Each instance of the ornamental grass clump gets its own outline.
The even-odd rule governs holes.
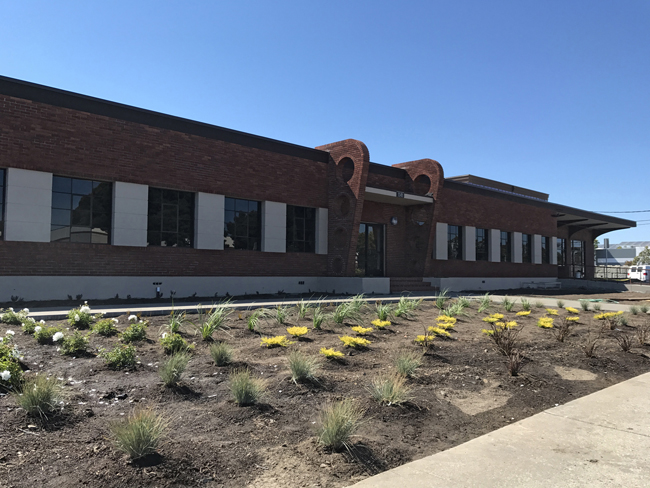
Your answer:
[[[119,321],[114,318],[112,319],[105,319],[97,321],[92,327],[92,332],[105,337],[109,337],[118,334],[118,330],[115,324]]]
[[[111,425],[110,430],[114,441],[118,449],[130,456],[131,459],[136,460],[156,452],[161,442],[166,436],[169,426],[169,422],[167,419],[150,408],[138,408],[133,411],[125,420]]]
[[[394,308],[391,304],[387,303],[388,304],[376,303],[376,313],[379,321],[384,322],[389,320],[393,313]]]
[[[87,302],[84,302],[84,304],[78,308],[73,309],[68,312],[68,318],[67,320],[70,326],[77,329],[89,329],[94,322],[102,318],[103,314],[99,314],[93,315]]]
[[[199,325],[195,325],[195,327],[200,334],[203,341],[210,342],[214,340],[213,336],[215,332],[226,330],[230,327],[226,326],[226,321],[233,311],[230,306],[229,308],[230,300],[218,304],[208,311],[205,315],[201,314],[201,318]]]
[[[372,327],[368,328],[366,328],[359,326],[358,326],[351,327],[351,331],[352,330],[358,334],[361,335],[365,335],[373,331],[374,330]]]
[[[298,314],[299,319],[305,319],[308,312],[311,307],[310,303],[305,301],[306,300],[302,299],[296,305],[296,307]]]
[[[327,316],[326,315],[322,310],[321,306],[319,305],[314,309],[314,313],[312,319],[312,325],[314,329],[320,330]]]
[[[373,379],[368,389],[373,399],[384,405],[400,405],[411,399],[410,389],[406,384],[406,378],[398,374],[384,374]]]
[[[187,321],[186,312],[176,313],[173,309],[170,315],[169,322],[166,326],[166,329],[172,334],[178,334]]]
[[[34,337],[39,344],[44,345],[51,345],[63,338],[63,333],[61,329],[57,327],[52,326],[40,325],[36,325],[34,333]],[[54,340],[56,335],[56,341]]]
[[[110,351],[101,350],[100,355],[104,360],[108,367],[115,370],[135,367],[136,362],[136,351],[135,347],[129,344],[118,344]]]
[[[181,352],[172,355],[164,362],[162,364],[158,371],[161,379],[165,387],[171,387],[175,386],[179,383],[184,372],[191,358],[190,354],[186,352]]]
[[[631,314],[635,316],[639,314],[639,308],[636,306],[631,306],[629,310]]]
[[[398,302],[397,307],[393,313],[394,317],[401,318],[410,319],[415,315],[415,311],[419,308],[422,302],[422,299],[410,299],[406,296],[402,296]],[[445,302],[448,298],[445,294],[444,298]],[[446,293],[445,289],[442,294]],[[442,298],[439,296],[437,300]],[[444,309],[444,302],[443,307]]]
[[[530,311],[531,309],[531,305],[529,301],[530,300],[524,299],[526,298],[521,298],[521,302],[522,310],[525,311]]]
[[[231,372],[229,379],[231,393],[236,403],[241,406],[251,405],[257,403],[262,399],[266,392],[266,382],[260,378],[253,377],[249,369],[242,369]]]
[[[89,345],[89,334],[82,334],[78,329],[73,334],[62,337],[60,351],[62,354],[72,356],[79,356],[87,354],[87,350]],[[54,340],[56,337],[56,333],[53,338]]]
[[[344,344],[347,347],[358,349],[366,348],[367,346],[371,344],[371,341],[359,337],[345,336],[338,337]]]
[[[210,354],[216,366],[226,366],[232,362],[233,352],[233,348],[229,345],[223,342],[219,342],[211,345],[210,348]]]
[[[180,334],[174,333],[168,333],[164,332],[161,337],[160,342],[166,354],[174,354],[184,352],[189,352],[195,348],[194,344],[189,344]]]
[[[378,329],[382,330],[391,325],[391,322],[387,320],[376,319],[371,322],[372,325]]]
[[[492,301],[490,296],[488,292],[485,295],[481,297],[479,304],[478,311],[480,313],[484,311],[489,309],[492,305]]]
[[[597,312],[601,311],[601,304],[599,303],[594,303],[593,308],[594,311]]]
[[[538,300],[537,302],[536,300],[534,304],[535,308],[544,308],[544,304],[543,302]]]
[[[447,301],[449,298],[448,294],[449,290],[447,288],[443,288],[437,296],[435,301],[435,305],[439,310],[443,310]]]
[[[286,329],[287,333],[296,338],[299,339],[304,336],[308,333],[308,327],[295,326],[294,327],[290,327]]]
[[[502,300],[501,304],[506,312],[511,312],[516,302],[516,298],[515,300],[510,300],[506,295]]]
[[[148,322],[146,321],[141,320],[132,323],[121,333],[121,339],[123,342],[130,343],[142,341],[147,339],[146,333],[148,326]]]
[[[19,311],[14,311],[13,307],[8,307],[10,308],[4,310],[0,309],[0,321],[9,325],[20,326],[28,319],[29,309],[25,308]]]
[[[565,304],[566,303],[562,300],[557,300],[556,302],[557,308],[561,309],[564,308]]]
[[[324,356],[329,359],[334,359],[334,360],[342,358],[344,355],[343,353],[332,348],[324,348],[324,347],[320,349],[320,353]]]
[[[542,317],[538,319],[537,326],[541,328],[548,329],[549,329],[553,328],[554,324],[554,319],[551,317]]]
[[[25,410],[29,416],[45,419],[63,409],[63,394],[61,382],[53,377],[47,377],[43,374],[39,374],[24,383],[20,392],[14,394],[15,400],[19,407]]]
[[[442,312],[441,310],[441,314],[449,317],[464,316],[468,316],[467,312],[465,312],[465,308],[458,301],[446,307]]]
[[[271,317],[271,311],[261,308],[256,310],[247,318],[247,326],[248,330],[252,332],[256,332],[256,330],[259,324],[260,320]]]
[[[332,320],[338,324],[342,324],[347,321],[348,322],[358,323],[361,319],[360,309],[357,309],[355,304],[351,302],[343,302],[337,306],[332,314]]]
[[[261,337],[261,346],[266,346],[267,348],[282,347],[286,347],[290,345],[296,343],[288,340],[285,335],[281,336],[267,337]]]
[[[338,452],[345,447],[349,449],[350,445],[350,439],[362,424],[365,414],[365,410],[353,399],[348,398],[338,402],[332,403],[327,405],[321,410],[317,435],[319,442],[326,447]]]
[[[289,369],[291,373],[291,378],[294,383],[303,382],[317,382],[317,376],[316,374],[319,369],[321,364],[318,358],[313,356],[309,356],[298,350],[294,350],[290,354],[288,358]]]
[[[579,301],[580,305],[583,311],[589,311],[590,307],[590,303],[588,300],[582,299],[580,300]]]
[[[278,324],[281,325],[285,324],[290,315],[291,311],[291,307],[278,305],[274,312],[274,317]]]
[[[647,305],[644,304],[639,306],[639,309],[642,314],[647,314],[650,309],[650,307]]]
[[[397,373],[405,377],[412,377],[417,369],[417,368],[421,366],[423,361],[423,357],[422,353],[413,351],[401,351],[394,362]]]

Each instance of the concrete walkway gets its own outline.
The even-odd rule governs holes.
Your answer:
[[[650,487],[650,372],[637,377],[525,419],[456,447],[385,472],[355,484],[355,488],[451,488],[464,487],[499,488],[598,487]]]

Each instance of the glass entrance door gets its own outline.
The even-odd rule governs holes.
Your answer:
[[[384,277],[384,226],[379,224],[361,223],[359,229],[356,258],[356,276],[369,277]]]

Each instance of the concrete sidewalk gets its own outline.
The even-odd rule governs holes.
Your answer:
[[[512,487],[540,488],[559,487],[650,487],[650,372],[637,377],[525,419],[456,447],[385,472],[355,484],[354,488],[403,488]]]

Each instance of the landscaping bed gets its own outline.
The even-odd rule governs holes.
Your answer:
[[[450,330],[451,339],[435,338],[427,349],[415,342],[416,337],[435,324],[440,311],[432,300],[421,304],[411,319],[393,318],[390,326],[363,336],[372,343],[360,350],[344,347],[339,336],[355,336],[348,325],[326,321],[320,330],[312,330],[311,309],[303,320],[294,312],[282,326],[270,317],[261,319],[255,333],[247,329],[250,312],[234,311],[225,322],[230,329],[213,335],[233,347],[233,363],[216,367],[209,352],[210,343],[203,341],[189,322],[181,326],[181,336],[196,346],[179,386],[163,387],[158,371],[167,357],[159,341],[170,317],[148,317],[147,341],[135,343],[138,364],[127,370],[109,370],[98,349],[110,350],[121,341],[120,336],[104,337],[91,333],[89,354],[82,357],[63,356],[56,345],[39,345],[32,335],[24,334],[20,326],[0,324],[0,336],[13,329],[13,341],[21,353],[27,379],[38,373],[62,379],[67,400],[62,412],[43,420],[28,416],[9,393],[0,397],[0,485],[9,487],[62,486],[125,487],[129,486],[330,487],[347,486],[366,477],[452,447],[536,413],[650,371],[650,346],[638,344],[636,328],[650,323],[647,314],[624,314],[628,324],[602,330],[604,321],[594,319],[594,311],[584,311],[564,342],[557,341],[553,330],[537,327],[538,318],[549,316],[546,308],[532,306],[528,317],[514,315],[523,309],[520,302],[508,313],[499,302],[481,313],[475,300]],[[109,426],[124,419],[138,406],[152,406],[169,420],[168,434],[156,455],[134,462],[115,447]],[[336,452],[319,444],[316,434],[323,405],[353,397],[365,411],[364,421],[350,441],[350,448]],[[423,363],[405,383],[410,389],[410,400],[400,405],[383,405],[372,398],[368,388],[377,375],[395,372],[394,360],[405,350],[423,352]],[[503,313],[505,322],[515,320],[521,330],[516,340],[524,362],[518,376],[508,374],[507,359],[483,331],[490,325],[482,320],[492,313]],[[230,395],[229,374],[245,367],[268,384],[266,396],[257,404],[239,407]],[[295,349],[323,359],[317,382],[293,383],[286,358]],[[261,337],[288,335],[285,328],[297,325],[308,327],[310,332],[287,347],[261,348]],[[360,326],[368,327],[376,317],[374,302],[361,310]],[[318,353],[323,346],[345,352],[341,360],[327,360]],[[588,358],[581,347],[594,336],[599,337],[594,357]],[[625,353],[618,344],[622,335],[629,336],[634,347]],[[570,313],[554,306],[556,326]],[[130,321],[126,315],[118,318],[116,328],[123,332]],[[72,333],[66,321],[44,323],[62,327],[64,336]],[[188,314],[187,319],[199,324],[200,316]],[[335,307],[326,303],[322,311],[332,313]],[[457,301],[447,300],[446,307]]]

